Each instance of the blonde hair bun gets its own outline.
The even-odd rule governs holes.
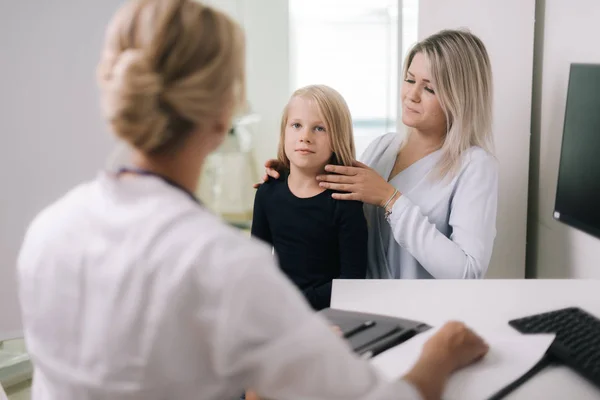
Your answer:
[[[150,151],[159,146],[167,140],[167,135],[168,116],[162,112],[159,103],[163,88],[161,76],[154,71],[150,62],[142,50],[134,49],[127,49],[118,56],[110,74],[105,78],[103,105],[105,115],[117,135],[142,151]]]
[[[215,120],[229,117],[245,102],[245,62],[243,33],[239,25],[226,15],[195,0],[129,0],[118,10],[107,29],[103,53],[98,68],[99,85],[101,89],[103,112],[115,134],[135,148],[143,152],[156,154],[175,151],[197,127],[209,126]]]

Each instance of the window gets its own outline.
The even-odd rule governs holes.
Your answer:
[[[352,114],[357,152],[359,157],[373,139],[384,133],[396,130],[398,86],[398,18],[398,0],[290,0],[290,75],[293,89],[306,85],[320,83],[329,85],[339,91],[347,101]],[[403,4],[402,31],[402,56],[417,38],[417,0],[404,0]]]

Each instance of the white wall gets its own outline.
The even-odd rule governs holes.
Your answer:
[[[243,8],[243,23],[247,37],[247,66],[248,98],[253,110],[259,114],[262,118],[255,128],[254,146],[258,163],[261,168],[265,160],[275,156],[279,137],[281,114],[285,105],[289,99],[291,92],[289,73],[289,16],[288,1],[276,0],[245,0]]]
[[[2,51],[0,66],[0,118],[2,125],[2,155],[0,159],[0,181],[2,185],[0,201],[0,333],[21,329],[15,289],[15,260],[26,226],[38,211],[78,182],[94,177],[98,168],[103,166],[113,144],[99,112],[95,73],[105,25],[121,0],[106,0],[90,4],[76,0],[44,1],[0,1],[0,47]]]
[[[533,50],[534,16],[534,0],[505,0],[501,1],[461,0],[446,1],[438,0],[421,0],[419,6],[419,38],[424,37],[445,28],[468,28],[482,39],[490,55],[494,77],[494,131],[498,158],[500,163],[500,191],[497,223],[498,231],[488,277],[517,278],[525,276],[526,222],[530,129],[531,81]]]
[[[287,0],[210,0],[210,3],[220,8],[231,15],[243,26],[246,35],[247,77],[248,100],[254,111],[260,115],[261,121],[251,127],[253,134],[253,145],[255,152],[257,168],[261,174],[264,169],[263,165],[266,160],[275,156],[279,137],[280,122],[281,114],[291,92],[290,82],[289,51],[289,9]]]
[[[600,35],[600,3],[596,0],[537,0],[536,52],[534,76],[534,100],[532,118],[531,189],[530,193],[531,199],[529,220],[528,275],[540,278],[600,278],[600,240],[552,219],[558,172],[570,64],[576,62],[600,63],[600,47],[597,42]]]

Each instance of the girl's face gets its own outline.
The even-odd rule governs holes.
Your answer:
[[[417,129],[421,133],[445,134],[446,130],[446,118],[436,93],[436,86],[431,77],[429,60],[424,54],[420,52],[414,55],[401,88],[402,112],[402,121],[406,126]]]
[[[312,101],[299,97],[295,97],[290,100],[288,107],[288,116],[285,128],[284,137],[284,145],[285,153],[290,162],[290,166],[304,170],[313,170],[318,174],[330,160],[333,153],[331,147],[328,128],[324,122],[319,109]]]

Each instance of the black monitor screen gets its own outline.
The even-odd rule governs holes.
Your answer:
[[[582,64],[572,64],[570,71],[558,179],[554,217],[558,220],[600,238],[600,65]]]

